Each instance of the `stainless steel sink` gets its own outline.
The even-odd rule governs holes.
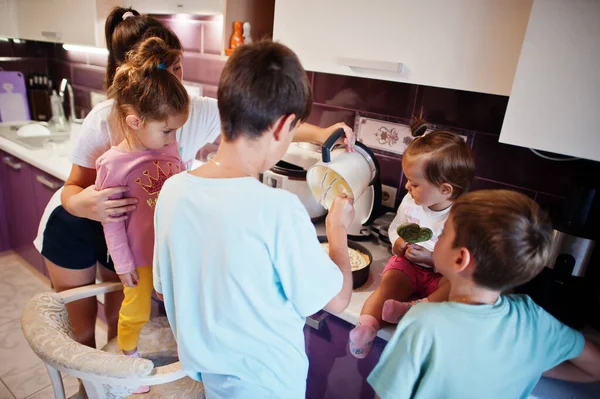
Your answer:
[[[36,150],[50,147],[54,144],[59,144],[69,140],[70,135],[69,132],[62,132],[53,131],[53,129],[44,122],[30,122],[28,123],[4,123],[0,124],[0,136],[5,138],[32,150]],[[45,135],[24,137],[20,137],[17,133],[20,128],[27,124],[40,124],[46,127],[50,130],[50,135]]]

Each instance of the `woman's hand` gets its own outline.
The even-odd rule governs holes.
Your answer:
[[[86,218],[104,223],[121,222],[129,217],[126,213],[134,210],[138,201],[136,198],[130,198],[110,199],[110,197],[126,192],[130,189],[126,186],[122,187],[115,187],[97,191],[93,185],[84,189],[80,192],[70,197],[68,211],[76,216]]]
[[[75,216],[105,223],[112,222],[120,222],[128,218],[126,213],[136,209],[135,204],[139,201],[135,198],[131,198],[109,199],[118,197],[124,192],[128,191],[128,187],[115,187],[99,191],[95,190],[96,170],[73,164],[70,175],[66,182],[62,192],[61,200],[64,207],[69,213]]]
[[[356,135],[353,130],[353,129],[348,126],[343,122],[339,122],[327,128],[324,128],[320,136],[321,136],[319,141],[322,145],[332,134],[340,128],[344,130],[346,137],[344,140],[344,144],[348,152],[353,152],[354,150],[356,139]]]
[[[299,126],[294,135],[293,140],[295,142],[314,142],[322,145],[334,132],[340,128],[344,130],[346,136],[344,143],[349,152],[353,152],[356,139],[356,136],[353,130],[343,122],[340,122],[326,128],[322,128],[308,123],[304,123]]]

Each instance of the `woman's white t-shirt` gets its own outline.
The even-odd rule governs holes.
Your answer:
[[[221,132],[221,124],[216,99],[205,97],[191,97],[189,118],[182,127],[176,131],[176,137],[181,157],[187,168],[190,169],[198,151],[204,146],[215,141]],[[113,107],[113,100],[107,100],[94,107],[85,119],[79,132],[75,146],[70,157],[72,163],[86,168],[95,169],[97,159],[114,145],[119,144],[123,139],[122,135],[111,131],[108,124],[108,119]],[[37,236],[34,242],[35,247],[41,252],[43,241],[43,235],[49,216],[61,203],[62,187],[53,196],[46,207],[40,222]]]

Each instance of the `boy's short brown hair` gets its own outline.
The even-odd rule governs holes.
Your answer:
[[[470,251],[476,263],[473,279],[478,285],[500,291],[506,290],[522,284],[532,279],[548,264],[551,250],[552,236],[552,226],[548,217],[533,200],[523,194],[507,190],[483,190],[469,193],[458,199],[454,204],[450,213],[455,231],[454,248],[465,247]]]
[[[461,136],[450,132],[438,130],[416,139],[407,147],[404,156],[409,158],[425,156],[425,176],[430,183],[437,187],[444,183],[450,184],[453,189],[451,199],[455,199],[467,192],[469,189],[475,173],[475,164],[473,155],[471,149]]]
[[[281,117],[294,114],[296,118],[293,125],[308,118],[312,104],[312,92],[306,73],[295,53],[287,47],[281,44],[265,40],[237,48],[227,62],[222,72],[218,89],[218,103],[224,139],[232,141],[243,135],[258,138]]]

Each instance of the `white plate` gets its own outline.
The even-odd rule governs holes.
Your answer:
[[[18,129],[17,134],[20,137],[29,137],[44,136],[48,136],[51,134],[50,130],[46,127],[40,124],[28,124],[23,126]]]

